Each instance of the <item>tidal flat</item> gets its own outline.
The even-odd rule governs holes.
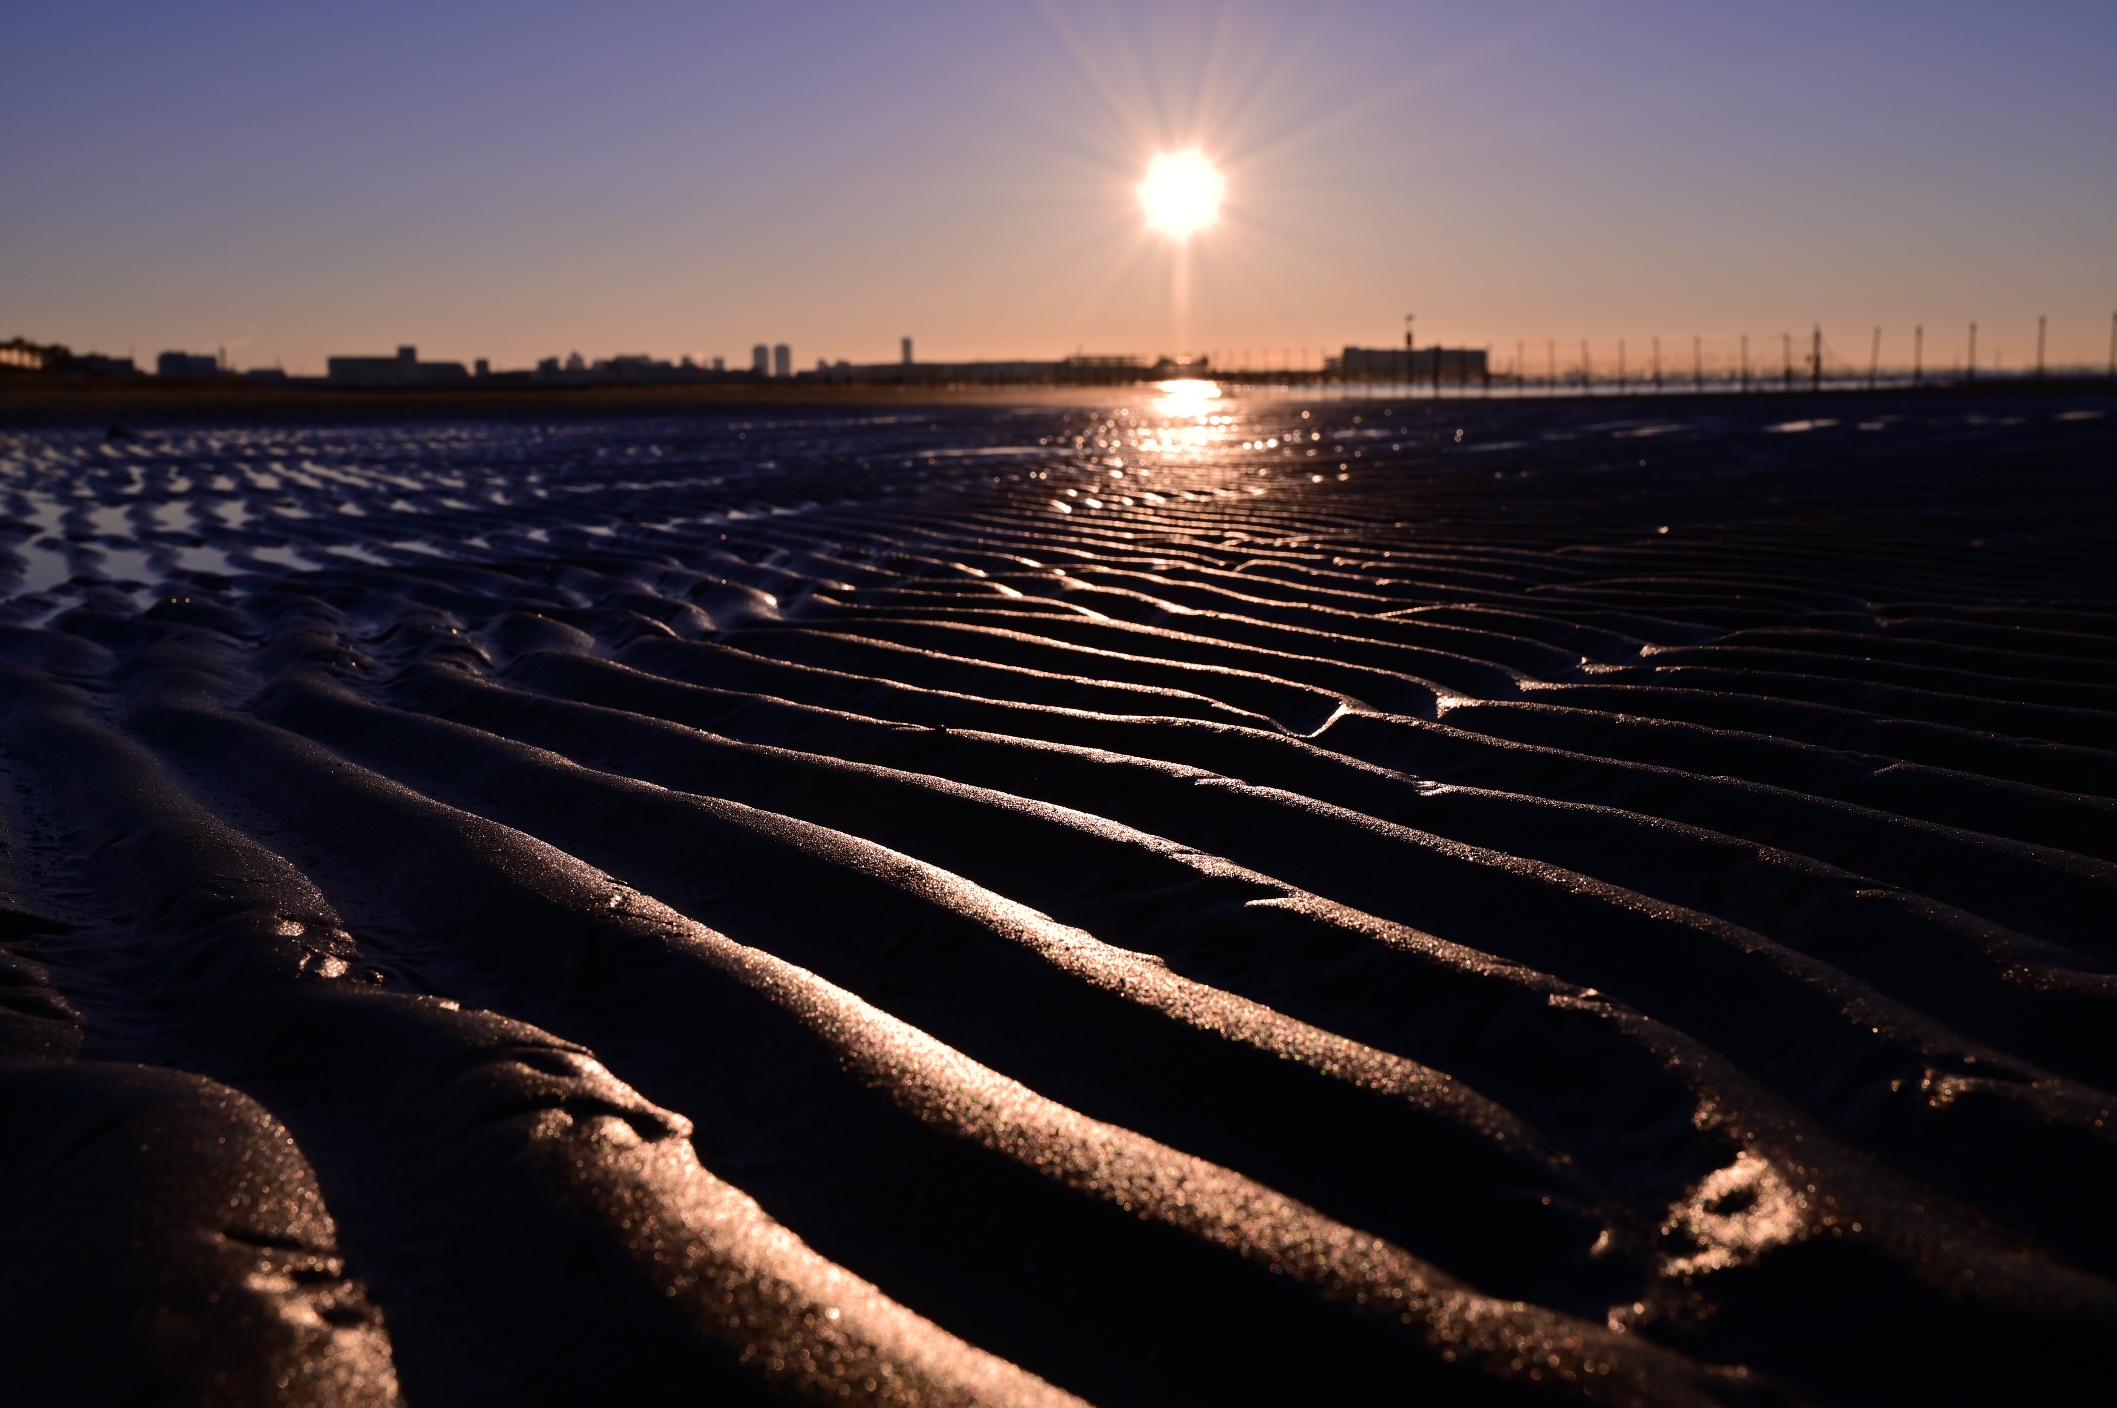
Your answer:
[[[352,1405],[810,1402],[900,1404],[1915,1404],[2101,1401],[2117,1312],[2117,399],[2103,393],[1361,401],[1177,387],[915,406],[739,405],[666,415],[58,424],[0,430],[0,1191],[0,1346],[24,1401]]]

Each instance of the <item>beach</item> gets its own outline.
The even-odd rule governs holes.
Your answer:
[[[522,1404],[604,1402],[1902,1404],[2095,1401],[2117,1322],[2117,940],[2117,397],[2089,385],[1898,395],[1432,399],[1176,387],[741,399],[623,388],[567,400],[193,398],[0,403],[9,580],[0,583],[0,752],[8,766],[0,1023],[5,1345],[40,1392],[90,1364],[106,1397],[217,1385],[230,1402]]]

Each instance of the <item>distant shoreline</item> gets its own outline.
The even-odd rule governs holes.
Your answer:
[[[900,408],[926,405],[1096,403],[1153,394],[1153,384],[834,385],[815,382],[450,388],[373,388],[289,387],[236,380],[154,384],[155,379],[117,381],[23,376],[0,379],[0,426],[114,423],[129,419],[232,420],[337,420],[587,418],[828,407]],[[1598,387],[1589,399],[1654,402],[1745,401],[1767,397],[1955,398],[1978,395],[2048,396],[2117,395],[2117,384],[2105,376],[2033,379],[2014,376],[1903,387],[1756,388],[1750,391]],[[1431,391],[1397,383],[1327,382],[1235,383],[1237,391],[1315,394],[1319,399],[1427,401]],[[1443,388],[1443,402],[1489,399],[1482,388]],[[1513,388],[1494,382],[1489,400],[1517,399]],[[1549,392],[1533,391],[1522,400],[1551,399]],[[1557,399],[1582,399],[1577,391],[1561,391]]]
[[[121,381],[24,377],[0,381],[0,425],[87,423],[128,418],[280,420],[450,419],[664,415],[754,407],[879,406],[1043,401],[1111,391],[1110,387],[1007,385],[968,387],[845,386],[802,382],[575,386],[346,388],[263,384],[236,379],[187,381],[159,387],[149,378]]]

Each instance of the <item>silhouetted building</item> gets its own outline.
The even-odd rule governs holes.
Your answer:
[[[901,364],[908,366],[914,362],[913,347],[913,339],[907,335],[901,339]]]
[[[779,378],[787,378],[792,376],[792,368],[790,347],[786,344],[776,344],[773,350],[773,374]]]
[[[1031,360],[944,362],[905,362],[853,365],[842,361],[830,365],[820,360],[816,370],[800,373],[800,379],[863,384],[902,385],[1001,384],[1126,384],[1163,375],[1202,375],[1202,361],[1193,369],[1171,373],[1162,370],[1171,364],[1166,361],[1151,368],[1136,356],[1078,356],[1056,361]]]
[[[159,354],[156,360],[157,375],[168,377],[215,377],[222,374],[222,368],[217,356],[210,354],[195,354],[177,351],[166,351]]]
[[[753,345],[752,362],[752,372],[758,376],[768,376],[770,372],[770,350],[765,344]]]
[[[58,365],[71,359],[71,350],[61,345],[39,345],[19,336],[0,343],[0,367],[29,372],[39,372],[53,369]]]
[[[644,354],[620,354],[604,360],[598,360],[588,369],[600,380],[640,383],[666,382],[696,379],[699,370],[686,359],[686,365],[682,366]]]
[[[1486,350],[1433,347],[1414,349],[1364,349],[1347,346],[1340,358],[1326,360],[1326,370],[1349,378],[1393,380],[1417,382],[1439,380],[1462,383],[1485,380],[1489,370]]]
[[[1091,355],[1081,354],[1066,358],[1055,364],[1059,380],[1092,384],[1117,384],[1138,381],[1152,374],[1139,357],[1126,355]]]
[[[328,379],[333,384],[349,386],[417,386],[442,384],[469,380],[469,374],[460,362],[420,362],[413,346],[401,345],[395,357],[331,357],[327,359]]]
[[[545,385],[582,386],[617,384],[642,385],[679,384],[732,379],[723,359],[715,358],[710,369],[690,355],[673,362],[646,354],[619,354],[589,363],[576,352],[563,360],[552,356],[538,361],[533,372],[494,372],[489,379],[501,385],[524,381]]]
[[[96,353],[76,353],[62,344],[38,345],[19,336],[0,343],[0,368],[16,371],[99,377],[128,377],[140,375],[131,357],[114,357]]]

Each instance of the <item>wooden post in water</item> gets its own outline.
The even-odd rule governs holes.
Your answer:
[[[2035,379],[2040,382],[2044,378],[2045,361],[2046,315],[2039,315],[2035,372]]]
[[[1872,344],[1868,388],[1871,392],[1876,389],[1878,382],[1879,352],[1881,343],[1882,329],[1878,325],[1874,330]]]
[[[1819,392],[1822,364],[1822,358],[1820,324],[1816,324],[1813,329],[1812,338],[1811,367],[1811,392]]]

